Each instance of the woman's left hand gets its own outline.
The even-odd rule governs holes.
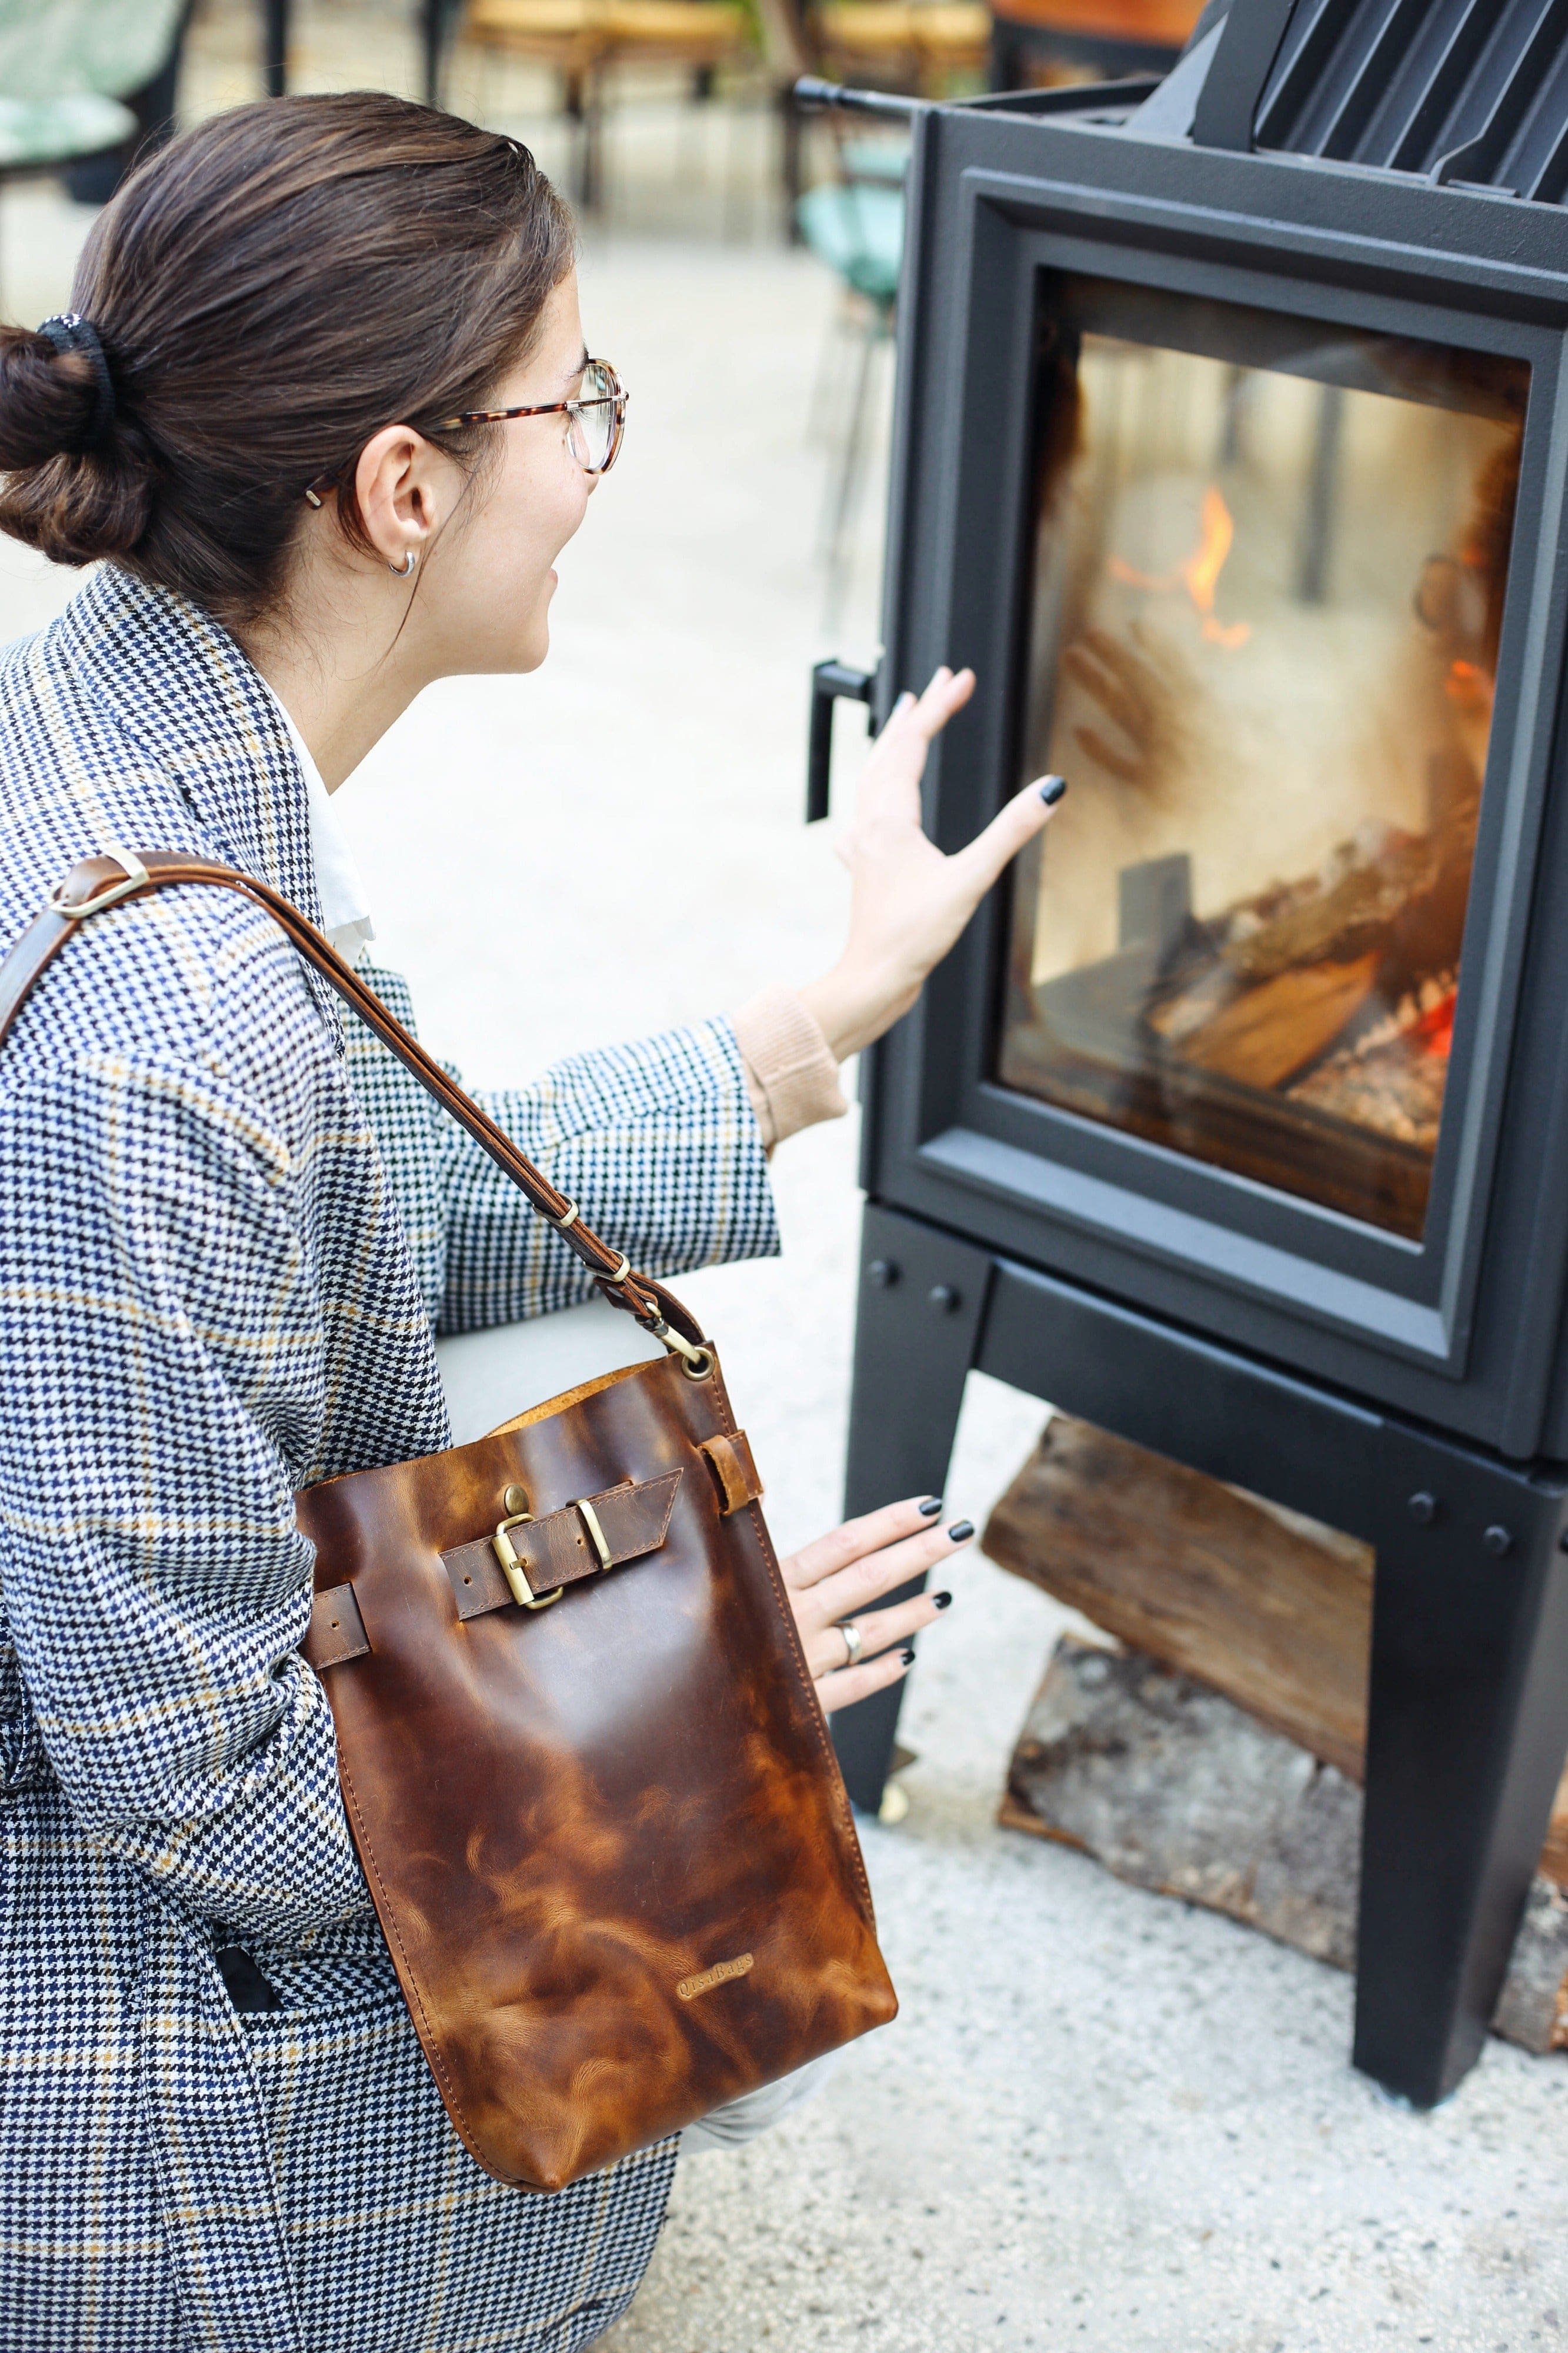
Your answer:
[[[928,975],[954,944],[983,898],[1018,851],[1042,828],[1061,789],[1059,779],[1028,784],[967,847],[944,856],[922,830],[920,787],[930,744],[973,693],[974,674],[942,668],[919,699],[905,693],[895,706],[866,765],[852,821],[838,849],[852,878],[849,933],[844,955],[832,972],[800,992],[840,1061],[873,1041],[912,1007]]]
[[[939,1500],[898,1503],[837,1528],[780,1563],[814,1684],[826,1712],[852,1704],[903,1677],[913,1656],[907,1647],[912,1635],[932,1623],[952,1599],[947,1593],[922,1594],[888,1609],[869,1611],[866,1606],[951,1557],[974,1535],[969,1521],[942,1526]],[[847,1620],[860,1637],[857,1662],[849,1663],[852,1646],[841,1629]]]

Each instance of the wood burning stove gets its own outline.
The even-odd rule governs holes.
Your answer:
[[[1442,2097],[1479,2052],[1568,1744],[1568,776],[1561,737],[1568,597],[1563,554],[1568,450],[1568,8],[1552,0],[1241,0],[1211,8],[1166,81],[915,110],[881,670],[863,689],[878,714],[942,660],[975,666],[980,690],[932,758],[926,821],[944,847],[965,839],[1026,775],[1058,766],[1073,786],[1041,849],[994,898],[867,1071],[863,1270],[847,1488],[851,1509],[942,1482],[966,1371],[979,1366],[1164,1453],[1341,1525],[1378,1548],[1355,2058],[1417,2103]],[[892,1743],[896,1694],[837,1719],[851,1793],[875,1804]],[[819,696],[862,683],[826,665]]]

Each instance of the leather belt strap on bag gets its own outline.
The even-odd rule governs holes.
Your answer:
[[[537,1519],[522,1515],[503,1522],[494,1534],[445,1552],[442,1556],[462,1621],[516,1601],[526,1607],[542,1607],[570,1584],[645,1556],[663,1545],[682,1473],[678,1470],[654,1482],[619,1487],[567,1505]]]
[[[544,1607],[568,1585],[645,1556],[663,1544],[682,1473],[678,1470],[657,1481],[620,1487],[569,1504],[538,1519],[522,1514],[501,1523],[494,1533],[442,1553],[461,1621],[514,1603]],[[371,1646],[351,1583],[317,1594],[302,1652],[317,1672],[370,1652]],[[760,1498],[763,1491],[744,1431],[711,1438],[699,1449],[713,1472],[723,1516]]]
[[[353,1658],[368,1655],[371,1648],[352,1583],[345,1583],[314,1595],[311,1618],[301,1649],[303,1656],[317,1672]]]
[[[502,1521],[497,1531],[441,1554],[461,1621],[517,1603],[532,1609],[547,1606],[569,1585],[644,1556],[663,1546],[682,1474],[679,1469],[656,1481],[625,1485],[577,1501],[539,1518],[519,1514]],[[370,1653],[372,1648],[351,1582],[317,1593],[302,1651],[317,1672]]]

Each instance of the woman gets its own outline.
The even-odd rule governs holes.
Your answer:
[[[406,2020],[342,1817],[326,1698],[300,1656],[311,1572],[290,1499],[299,1485],[448,1442],[432,1334],[509,1321],[583,1294],[575,1265],[466,1137],[309,975],[275,926],[230,892],[187,891],[116,906],[72,937],[0,1053],[4,1355],[0,2009],[5,2013],[0,2316],[9,2348],[375,2353],[584,2345],[623,2309],[653,2248],[675,2158],[667,2144],[550,2200],[520,2198],[479,2174],[451,2134]],[[0,942],[9,944],[73,862],[110,845],[189,848],[267,879],[343,937],[362,926],[325,799],[430,679],[542,660],[553,565],[615,450],[616,390],[585,359],[565,213],[516,143],[390,99],[360,95],[246,108],[179,140],[138,172],[93,229],[67,318],[0,334],[0,524],[67,565],[105,559],[57,624],[12,651],[0,673]],[[920,836],[916,789],[926,744],[969,689],[944,673],[886,729],[850,848],[855,906],[844,959],[803,997],[571,1062],[487,1106],[637,1265],[658,1274],[775,1247],[764,1152],[788,1124],[832,1107],[832,1066],[896,1018],[1045,807],[1021,797],[968,852],[944,860]],[[941,1596],[837,1623],[954,1550],[955,1536],[911,1502],[829,1535],[788,1565],[797,1613],[826,1705],[891,1681]],[[525,937],[531,876],[519,877],[510,916]],[[373,984],[406,1019],[402,984],[378,972]]]

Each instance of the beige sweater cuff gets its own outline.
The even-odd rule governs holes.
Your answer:
[[[753,998],[731,1017],[748,1090],[764,1145],[769,1151],[794,1134],[812,1124],[846,1114],[848,1107],[839,1086],[837,1067],[820,1025],[795,990],[775,985]]]

